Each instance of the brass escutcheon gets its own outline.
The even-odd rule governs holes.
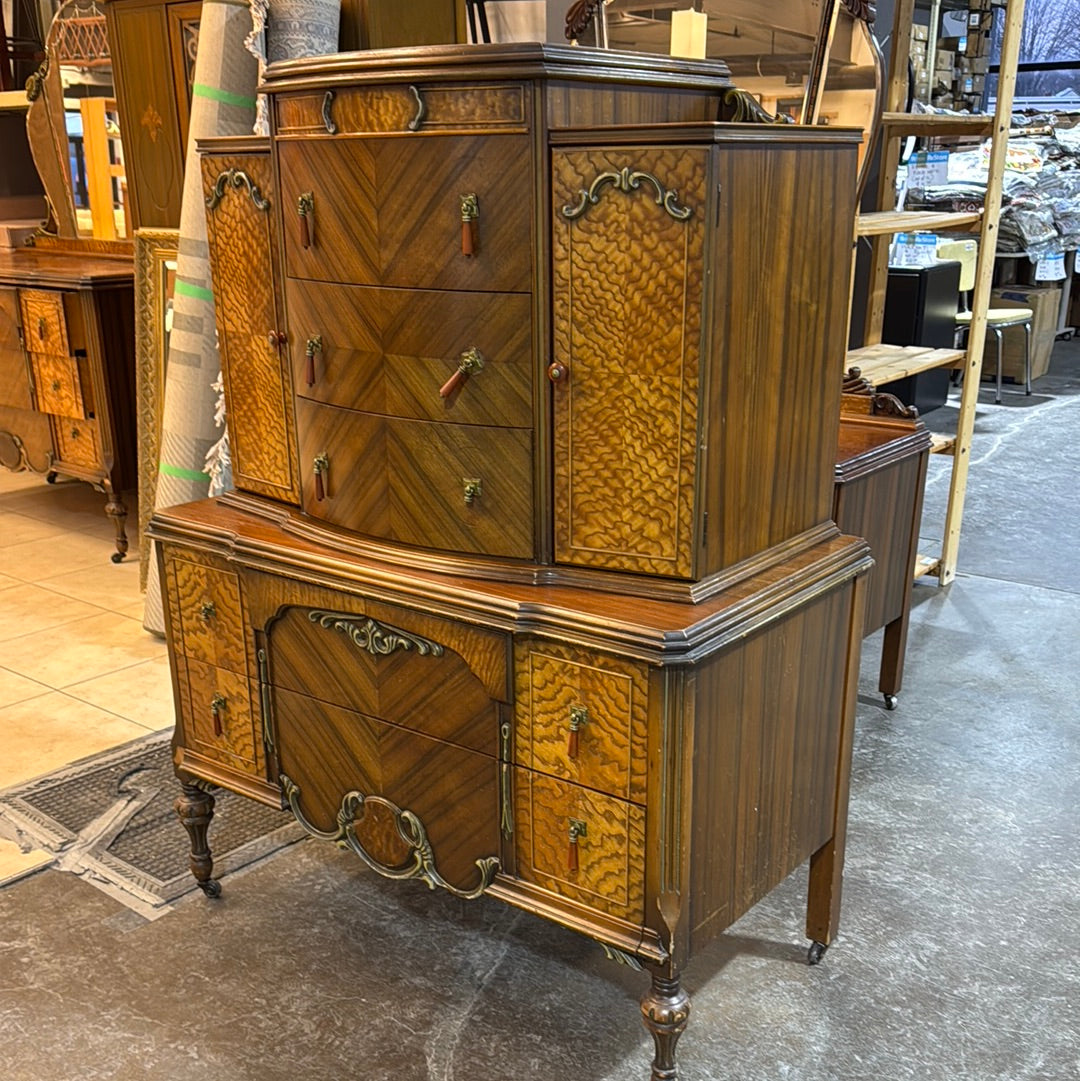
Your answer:
[[[588,722],[589,716],[587,708],[580,706],[570,706],[570,731],[574,732],[579,731],[582,726]]]
[[[480,478],[463,478],[463,486],[464,502],[466,506],[472,506],[477,497],[482,496],[482,484]]]
[[[578,838],[587,836],[587,830],[586,823],[582,820],[571,818],[569,820],[569,834],[571,843],[576,845]]]
[[[208,623],[212,619],[216,617],[216,609],[213,601],[205,601],[200,605],[199,617],[204,623]]]

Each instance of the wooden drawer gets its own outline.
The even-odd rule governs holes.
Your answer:
[[[94,470],[100,470],[104,467],[97,421],[58,416],[52,416],[52,425],[58,465],[64,464]]]
[[[356,810],[354,824],[357,840],[373,861],[387,868],[402,868],[415,861],[416,852],[407,845],[395,811],[409,811],[419,823],[430,846],[432,864],[440,876],[460,890],[474,890],[482,878],[476,862],[499,855],[499,777],[497,760],[307,696],[273,687],[274,746],[284,786],[286,778],[298,787],[295,806],[312,827],[332,834],[338,830],[338,814],[348,793],[357,793],[366,799]]]
[[[21,289],[19,292],[25,345],[28,351],[66,355],[71,352],[62,293],[44,290]]]
[[[530,295],[475,292],[412,291],[318,283],[290,279],[287,286],[293,380],[297,393],[310,399],[373,413],[418,419],[526,428],[532,426],[532,308]],[[480,353],[483,367],[444,399],[439,391],[463,362],[463,355],[472,348]]]
[[[174,656],[180,688],[180,713],[183,727],[184,745],[192,751],[252,774],[261,774],[263,757],[257,693],[257,688],[244,676],[228,670],[178,655]]]
[[[647,666],[541,640],[527,639],[515,642],[515,761],[520,765],[643,804],[646,797],[648,701],[649,678]]]
[[[33,369],[38,411],[66,417],[86,417],[88,413],[85,403],[77,360],[69,356],[33,352],[30,357]]]
[[[525,84],[512,83],[504,85],[389,85],[353,88],[330,92],[283,94],[275,98],[275,129],[278,135],[330,135],[328,120],[338,135],[391,133],[412,134],[432,134],[483,130],[526,131],[529,123],[528,100]]]
[[[298,606],[285,608],[267,629],[272,683],[277,687],[363,713],[490,756],[498,754],[500,734],[499,706],[494,694],[506,698],[506,640],[500,635],[383,604],[342,596],[329,608]]]
[[[21,341],[18,295],[14,288],[0,287],[0,408],[8,407],[23,410],[33,409],[27,359]]]
[[[206,566],[186,559],[176,557],[167,559],[170,594],[170,618],[173,622],[175,643],[188,657],[243,673],[247,669],[244,646],[242,611],[238,576],[232,572]]]
[[[525,430],[390,419],[300,400],[296,401],[302,481],[302,505],[310,515],[369,536],[436,549],[521,558],[533,557],[533,499],[531,431]],[[326,466],[321,476],[324,498],[318,499],[315,462],[324,455]]]
[[[434,136],[426,139],[376,138],[282,141],[278,144],[287,276],[314,280],[418,288],[512,292],[531,292],[533,267],[533,216],[535,175],[530,138],[524,134],[467,137]],[[470,257],[463,252],[462,196],[477,195],[476,246]],[[311,209],[302,216],[297,212],[303,195],[311,194]],[[307,245],[301,223],[307,222]]]
[[[645,811],[642,807],[520,768],[515,768],[514,819],[517,876],[540,887],[636,924],[644,921],[645,851]],[[571,828],[582,832],[572,844]],[[576,850],[576,870],[570,850]]]

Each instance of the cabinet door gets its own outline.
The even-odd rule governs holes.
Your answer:
[[[273,190],[269,151],[205,156],[202,161],[204,188],[207,199],[207,226],[224,380],[234,480],[237,487],[292,503],[299,502],[298,472],[296,468],[292,394],[287,372],[287,337],[278,296],[276,220],[269,201]]]
[[[553,271],[554,353],[553,381],[555,553],[559,562],[683,578],[693,577],[699,535],[695,526],[704,254],[707,215],[707,150],[696,148],[621,148],[606,150],[570,150],[553,153]]]

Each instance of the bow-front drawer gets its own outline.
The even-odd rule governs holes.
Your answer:
[[[514,771],[514,828],[516,840],[516,875],[528,882],[633,923],[644,921],[645,865],[645,808],[518,767]]]
[[[302,479],[302,505],[309,515],[371,537],[443,550],[524,558],[533,556],[532,439],[530,430],[402,420],[334,408],[298,399],[296,403]]]
[[[532,425],[532,307],[529,295],[479,292],[412,291],[290,280],[286,288],[292,338],[290,344],[295,392],[303,397],[352,409],[414,419],[525,428]]]
[[[535,176],[529,135],[480,135],[467,137],[434,136],[426,139],[368,138],[280,141],[278,147],[286,268],[289,277],[356,284],[436,289],[531,292],[533,280],[533,215]]]
[[[311,93],[280,94],[275,97],[276,132],[279,137],[296,135],[415,134],[488,131],[527,131],[529,122],[529,98],[524,84],[486,85],[427,85],[418,83],[360,87]]]
[[[519,640],[515,647],[515,684],[516,762],[523,766],[640,803],[645,802],[649,679],[647,665],[538,639]]]
[[[238,672],[246,672],[239,579],[235,573],[207,566],[178,557],[167,559],[170,617],[174,630],[174,639],[187,657]]]
[[[67,355],[71,352],[63,298],[63,293],[46,290],[23,289],[19,290],[24,341],[27,351]]]
[[[257,709],[253,708],[254,690],[247,678],[232,671],[177,655],[174,659],[180,692],[179,705],[184,735],[184,744],[189,750],[247,773],[256,772],[262,769],[262,736],[259,726]]]

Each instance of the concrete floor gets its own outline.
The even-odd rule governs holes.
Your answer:
[[[1080,1076],[1080,743],[1073,702],[1080,665],[1077,457],[1080,453],[1080,345],[1059,344],[1052,369],[1031,399],[1009,395],[1001,407],[981,404],[958,580],[946,591],[917,586],[901,708],[888,714],[876,694],[878,635],[867,641],[856,739],[842,934],[819,967],[807,968],[801,928],[805,873],[792,876],[692,964],[686,977],[694,1009],[679,1051],[683,1081],[854,1081],[1073,1081]],[[220,1081],[624,1081],[647,1078],[651,1047],[637,1016],[645,976],[611,963],[589,941],[484,899],[473,903],[376,878],[347,854],[308,840],[226,880],[220,902],[193,895],[150,923],[81,880],[50,869],[0,890],[0,1074],[8,1081],[214,1078]],[[927,495],[927,548],[935,548],[947,484],[942,463],[933,461]],[[930,427],[948,427],[951,408],[929,415]]]

